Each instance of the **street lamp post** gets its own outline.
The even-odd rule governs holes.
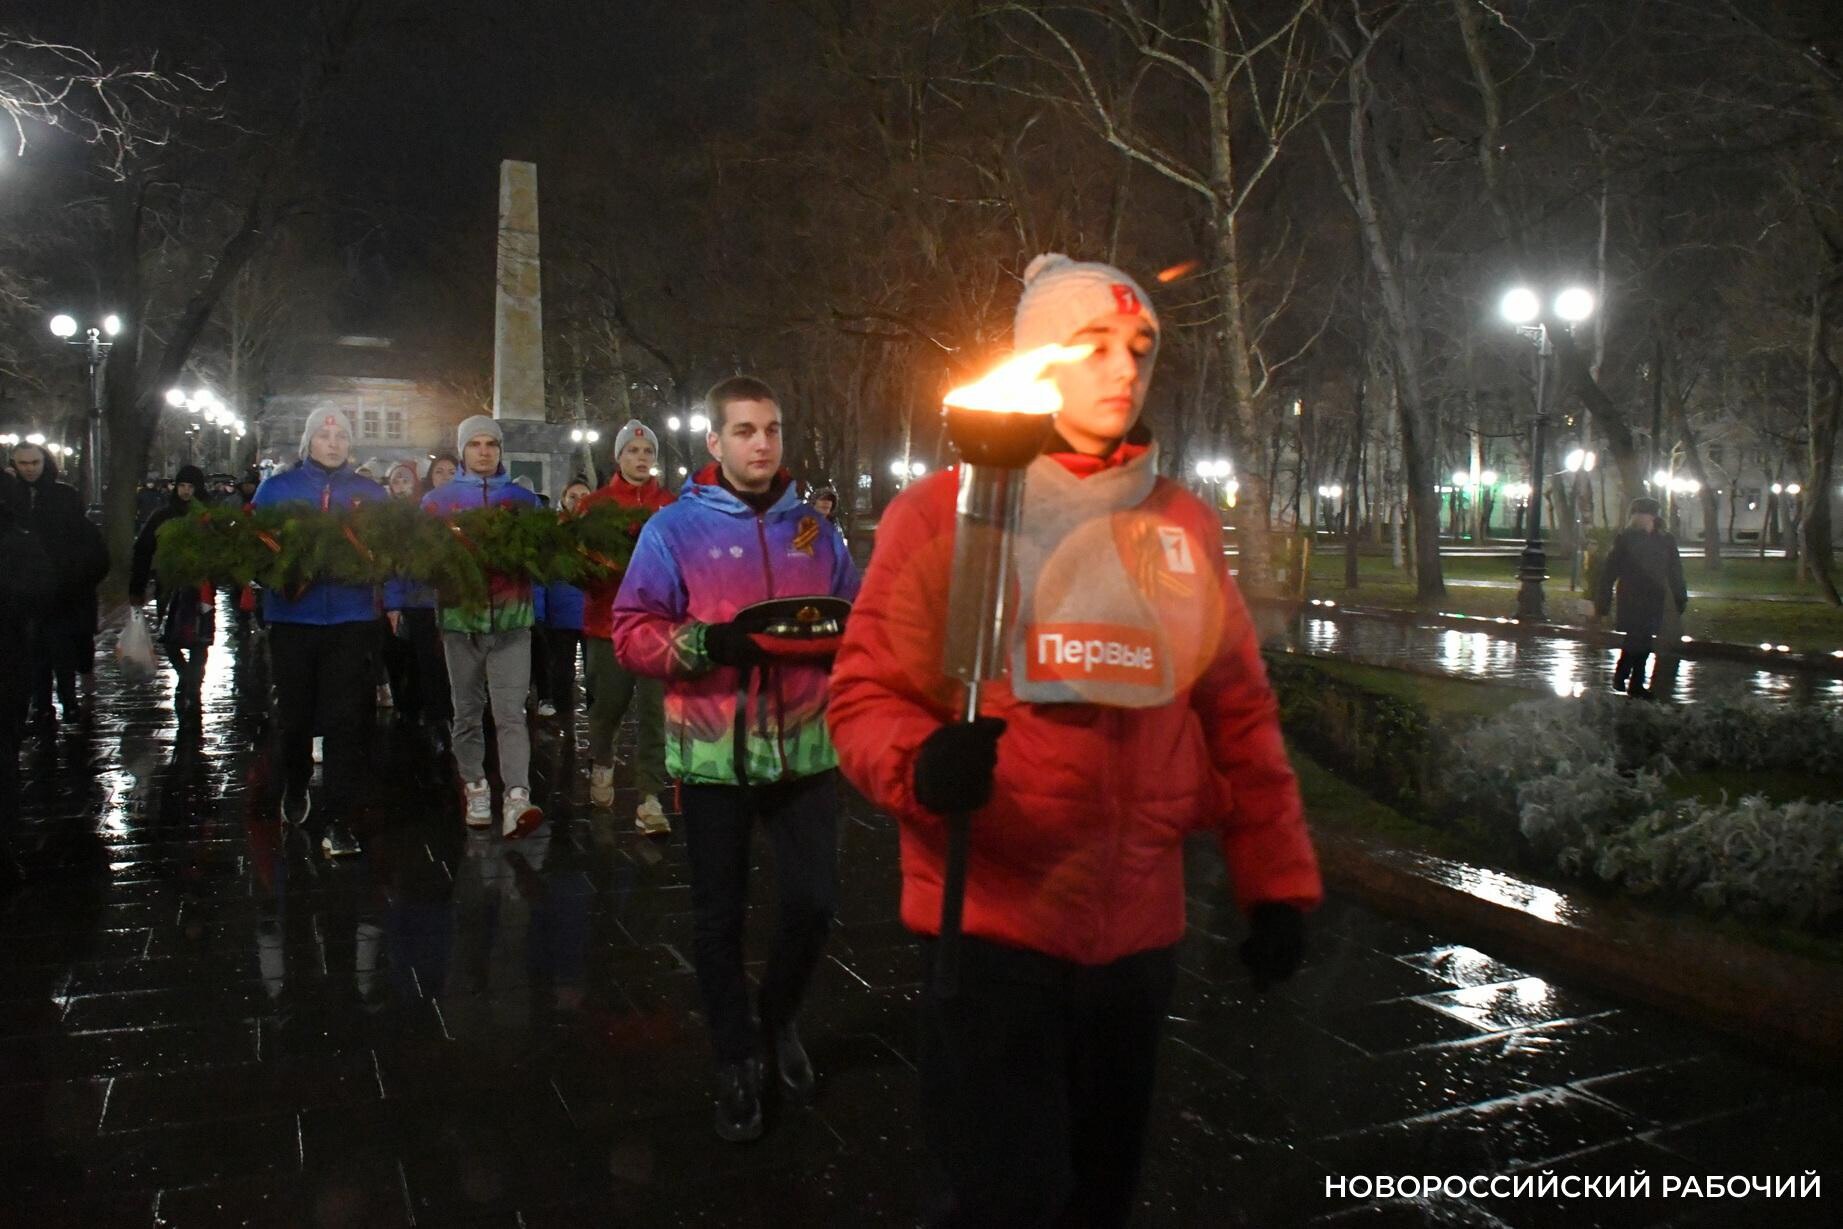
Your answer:
[[[1545,401],[1547,360],[1554,352],[1540,297],[1529,287],[1516,287],[1505,294],[1499,308],[1505,319],[1536,345],[1536,407],[1532,443],[1532,486],[1527,515],[1528,534],[1519,567],[1518,619],[1540,622],[1546,619],[1543,584],[1547,578],[1546,559],[1541,534],[1541,514],[1546,451],[1547,406]],[[1557,293],[1551,309],[1569,330],[1592,315],[1595,305],[1591,291],[1572,286]]]
[[[1325,484],[1317,487],[1317,494],[1322,502],[1325,515],[1326,531],[1329,532],[1335,528],[1338,519],[1335,515],[1337,502],[1343,495],[1343,487],[1339,484]]]
[[[51,319],[50,328],[54,335],[70,344],[83,347],[85,351],[89,397],[85,466],[89,506],[99,507],[102,495],[101,438],[102,404],[102,371],[104,360],[113,343],[111,339],[121,331],[121,319],[114,313],[105,314],[100,324],[86,327],[82,340],[76,337],[80,326],[74,317],[60,312]]]
[[[1565,460],[1565,467],[1571,476],[1571,497],[1574,531],[1574,546],[1571,571],[1570,591],[1578,591],[1581,584],[1583,560],[1583,543],[1582,488],[1586,475],[1594,469],[1597,459],[1593,451],[1581,448],[1577,448],[1569,452]]]

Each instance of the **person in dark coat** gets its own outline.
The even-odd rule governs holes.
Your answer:
[[[1615,669],[1614,688],[1644,699],[1651,695],[1646,685],[1646,663],[1665,618],[1667,600],[1674,603],[1679,614],[1687,608],[1688,594],[1676,539],[1661,527],[1659,502],[1642,496],[1632,501],[1628,526],[1618,535],[1599,573],[1594,598],[1596,618],[1603,618],[1610,606],[1616,610],[1615,629],[1624,634],[1624,644]]]
[[[82,720],[76,677],[93,675],[98,617],[97,589],[110,568],[107,547],[99,528],[86,518],[81,497],[74,487],[62,481],[54,458],[41,446],[25,442],[12,450],[13,468],[19,479],[22,525],[53,546],[50,555],[56,575],[51,579],[52,596],[39,610],[35,621],[33,698],[38,720],[48,724],[53,721],[53,689],[66,723]]]
[[[20,799],[20,752],[31,681],[31,613],[41,595],[31,587],[31,569],[43,565],[46,555],[34,536],[21,533],[25,498],[21,483],[11,474],[0,470],[0,640],[7,648],[0,652],[0,901],[23,881],[24,874],[12,850],[11,839],[16,828]]]
[[[182,716],[198,716],[202,679],[210,646],[215,636],[215,588],[208,582],[193,586],[169,586],[157,576],[154,565],[159,528],[175,517],[187,515],[208,498],[205,476],[199,467],[189,464],[177,470],[169,502],[147,520],[136,540],[131,561],[130,601],[137,606],[144,602],[150,578],[155,582],[158,638],[178,676],[175,694],[175,711]]]

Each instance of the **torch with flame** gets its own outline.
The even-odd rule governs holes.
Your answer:
[[[1094,347],[1050,345],[1016,355],[973,384],[954,389],[943,398],[946,429],[961,458],[943,668],[966,685],[960,719],[970,723],[978,717],[980,684],[1003,675],[1011,609],[1008,592],[1012,567],[1012,545],[1022,505],[1025,470],[1050,437],[1062,397],[1045,374],[1052,365],[1086,359]],[[969,816],[958,814],[947,817],[948,847],[936,968],[936,992],[945,999],[957,993],[958,951],[968,855]]]

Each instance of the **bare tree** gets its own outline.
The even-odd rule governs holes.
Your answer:
[[[1248,217],[1262,200],[1283,154],[1323,101],[1329,87],[1319,69],[1318,29],[1311,20],[1320,0],[1289,0],[1253,5],[1210,0],[1197,4],[1120,0],[1044,8],[1015,2],[994,8],[1017,47],[1056,73],[1059,82],[1040,93],[1084,117],[1100,137],[1121,155],[1190,194],[1202,206],[1209,237],[1208,282],[1212,292],[1211,320],[1230,406],[1226,427],[1242,484],[1236,524],[1243,583],[1259,590],[1272,584],[1273,565],[1263,530],[1273,507],[1263,437],[1277,375],[1315,341],[1323,323],[1292,346],[1275,349],[1284,334],[1274,328],[1294,307],[1295,279],[1286,278],[1263,300],[1255,296],[1259,272],[1296,239],[1283,227],[1268,227],[1252,245]],[[1168,123],[1173,107],[1182,120]]]

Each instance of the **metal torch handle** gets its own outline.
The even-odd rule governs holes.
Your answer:
[[[940,927],[935,952],[935,994],[938,999],[947,1000],[956,997],[959,989],[959,961],[965,888],[970,842],[970,816],[962,811],[945,816],[947,844]],[[974,679],[966,684],[962,721],[969,724],[978,718],[979,682]]]

